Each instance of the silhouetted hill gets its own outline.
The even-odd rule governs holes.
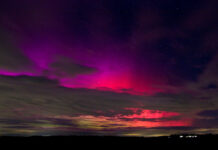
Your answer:
[[[103,136],[58,136],[44,137],[37,136],[29,137],[18,137],[14,136],[6,137],[0,137],[1,144],[2,143],[9,143],[13,145],[18,145],[20,144],[25,145],[30,144],[37,147],[42,147],[40,146],[45,144],[45,145],[53,147],[66,147],[64,146],[75,148],[76,146],[81,148],[84,147],[93,147],[105,149],[106,148],[115,148],[118,146],[123,146],[131,148],[142,147],[146,148],[149,145],[155,147],[163,145],[167,145],[171,146],[175,145],[186,146],[194,146],[202,144],[207,145],[218,145],[218,135],[214,135],[210,134],[204,135],[182,134],[184,135],[175,135],[160,137],[145,138],[143,137],[125,137]]]

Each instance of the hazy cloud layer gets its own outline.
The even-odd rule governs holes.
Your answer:
[[[213,102],[213,107],[218,108],[217,104],[210,100],[203,101],[199,98],[186,94],[161,94],[153,96],[136,96],[123,93],[106,92],[94,90],[82,89],[71,89],[60,87],[57,82],[41,77],[31,77],[25,76],[11,77],[1,76],[0,80],[1,94],[0,100],[1,112],[0,114],[1,124],[3,131],[13,134],[45,134],[49,131],[49,134],[65,134],[68,130],[68,134],[78,134],[86,131],[90,131],[86,134],[100,135],[101,130],[105,135],[118,135],[126,133],[128,128],[132,128],[131,131],[136,131],[149,132],[149,125],[156,126],[155,122],[159,122],[157,127],[161,127],[164,129],[155,129],[156,134],[166,134],[164,128],[168,129],[172,128],[173,134],[187,130],[182,128],[175,129],[172,127],[165,127],[168,122],[175,123],[180,123],[185,118],[190,121],[195,123],[199,122],[197,113],[201,110],[205,114],[204,110],[211,108],[211,103]],[[211,128],[216,128],[216,123],[214,123],[214,119],[210,120],[200,120],[201,122],[200,128],[205,127],[209,127],[204,125],[207,122]],[[141,121],[147,129],[143,129],[140,125],[134,126],[130,122]],[[147,113],[151,113],[151,118],[143,119],[143,111]],[[174,117],[167,117],[171,112],[176,112]],[[153,118],[152,113],[155,113],[156,117],[160,115],[161,118]],[[166,112],[166,118],[162,118],[162,112]],[[196,128],[200,125],[192,126],[192,127]],[[136,109],[126,109],[128,108],[138,108]],[[146,110],[152,110],[150,112]]]
[[[0,128],[3,129],[0,134],[74,134],[83,135],[87,134],[108,135],[148,135],[156,136],[182,132],[211,133],[217,133],[218,88],[218,33],[217,0],[145,0],[106,0],[102,1],[94,0],[90,1],[86,0],[11,0],[1,2],[0,9]]]

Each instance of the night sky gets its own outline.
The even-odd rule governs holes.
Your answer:
[[[218,134],[218,0],[212,0],[8,0],[0,2],[0,135],[86,135],[141,136],[149,137],[183,133],[189,133],[204,134],[209,133]]]

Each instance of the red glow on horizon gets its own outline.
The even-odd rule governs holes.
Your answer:
[[[130,115],[122,115],[123,118],[134,119],[142,119],[144,118],[149,119],[153,119],[151,118],[155,119],[166,118],[177,116],[181,115],[180,114],[176,112],[171,112],[156,110],[151,110],[136,108],[125,108],[126,110],[130,110],[134,113]]]
[[[78,125],[83,127],[84,128],[96,130],[109,129],[132,128],[145,128],[166,127],[187,127],[192,125],[192,120],[186,118],[174,119],[171,117],[180,116],[181,116],[181,114],[176,112],[172,112],[155,110],[150,110],[138,108],[126,108],[126,110],[130,110],[133,112],[129,115],[118,114],[110,117],[102,115],[98,116],[88,115],[82,115],[74,117],[68,116],[57,116],[54,118],[59,118],[63,119],[72,120],[78,122]],[[164,118],[166,119],[162,120],[160,120]],[[151,119],[153,120],[148,120]]]

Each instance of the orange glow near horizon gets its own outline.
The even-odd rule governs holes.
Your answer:
[[[126,110],[131,110],[133,114],[126,115],[118,114],[111,117],[105,116],[104,116],[82,115],[74,117],[68,116],[57,116],[54,118],[59,118],[63,119],[70,120],[77,122],[78,126],[81,128],[87,129],[100,130],[127,128],[144,128],[165,127],[184,127],[191,126],[193,122],[189,119],[183,118],[178,119],[174,119],[171,117],[180,116],[181,116],[181,114],[176,112],[171,112],[155,110],[151,110],[135,108],[126,108]],[[160,120],[164,118],[166,119],[162,120]],[[153,119],[154,120],[149,120],[149,119]]]

